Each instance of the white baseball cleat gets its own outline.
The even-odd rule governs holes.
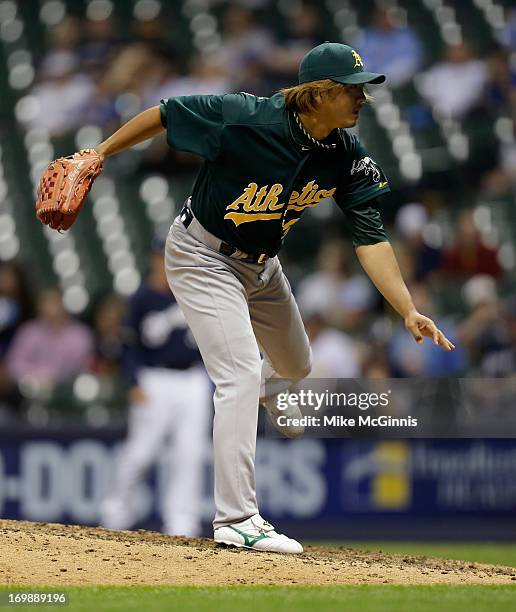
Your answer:
[[[258,513],[253,516],[241,522],[230,525],[217,528],[214,532],[214,538],[215,542],[232,546],[248,548],[256,551],[281,553],[290,554],[298,554],[303,552],[303,548],[300,543],[282,534],[277,533],[272,525],[263,519]]]
[[[273,425],[281,434],[289,438],[297,438],[302,436],[305,431],[305,426],[300,424],[303,416],[298,406],[290,403],[287,398],[288,406],[284,409],[280,410],[277,405],[277,395],[269,399],[260,401],[260,405],[264,406]],[[280,421],[278,423],[278,417],[282,417]]]

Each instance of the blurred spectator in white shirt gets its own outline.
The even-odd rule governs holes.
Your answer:
[[[348,378],[354,378],[360,376],[360,353],[358,345],[350,336],[328,325],[323,315],[319,312],[315,311],[302,314],[312,350],[312,366],[310,378],[329,378],[333,379]]]
[[[303,279],[299,285],[296,297],[301,311],[310,312],[316,311],[322,313],[329,324],[341,329],[351,332],[357,331],[364,322],[375,301],[375,295],[370,281],[362,274],[351,274],[350,269],[350,263],[353,256],[351,247],[341,239],[328,240],[322,245],[317,258],[317,270]]]
[[[469,44],[463,42],[455,45],[450,45],[446,47],[443,60],[434,65],[423,75],[419,86],[421,94],[430,105],[439,112],[441,116],[459,119],[465,116],[481,102],[487,78],[486,62],[475,57]]]
[[[381,8],[376,8],[373,13],[370,27],[366,27],[356,41],[356,47],[362,58],[367,69],[376,72],[386,74],[388,84],[393,87],[400,86],[412,78],[421,67],[423,56],[421,44],[416,32],[406,25],[401,25],[396,22],[396,15],[394,11]]]
[[[36,100],[36,111],[31,118],[29,123],[30,127],[45,128],[52,137],[61,135],[81,125],[83,111],[88,107],[92,100],[94,92],[94,84],[89,76],[80,72],[76,55],[70,51],[59,51],[48,57],[43,64],[40,83],[33,88],[30,93]]]

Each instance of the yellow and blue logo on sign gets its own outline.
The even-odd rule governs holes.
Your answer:
[[[412,500],[412,480],[410,470],[410,444],[406,441],[381,441],[373,444],[362,452],[355,455],[346,463],[343,475],[343,503],[350,511],[369,512],[376,512],[403,511],[410,507]]]

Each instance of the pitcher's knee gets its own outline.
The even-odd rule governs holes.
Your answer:
[[[287,363],[281,364],[280,368],[275,368],[277,374],[284,378],[299,380],[305,378],[310,374],[312,367],[312,353],[310,348],[305,355],[303,360],[295,359]]]

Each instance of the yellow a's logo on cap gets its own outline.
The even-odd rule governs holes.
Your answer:
[[[351,52],[355,61],[354,67],[362,67],[363,69],[363,62],[361,57],[356,51],[352,49]]]

